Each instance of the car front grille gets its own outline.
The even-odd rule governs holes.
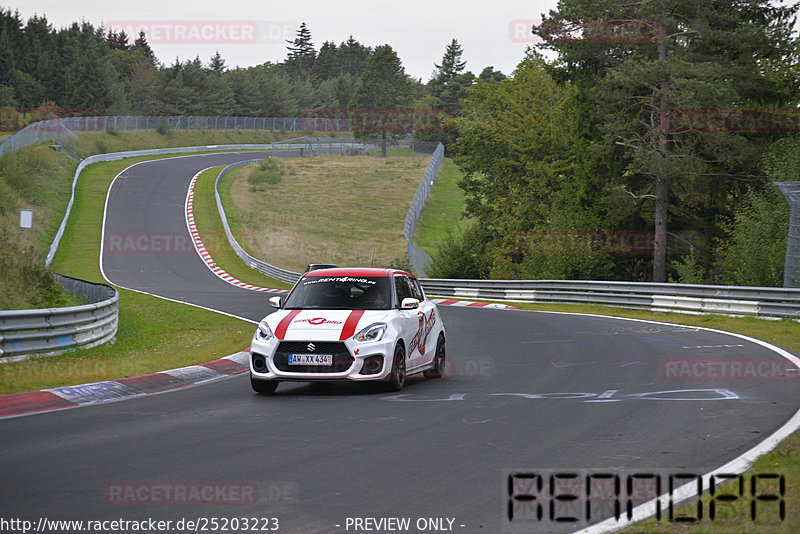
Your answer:
[[[354,359],[343,342],[308,341],[282,341],[273,357],[273,363],[280,371],[302,373],[339,373],[347,371],[352,366]],[[329,366],[305,365],[288,365],[288,354],[333,354],[333,364]],[[314,344],[313,350],[309,349],[309,344]]]

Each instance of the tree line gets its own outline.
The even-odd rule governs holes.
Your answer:
[[[467,230],[450,237],[428,275],[490,278],[631,280],[781,286],[790,208],[772,182],[797,180],[800,163],[798,116],[800,74],[796,20],[798,3],[746,0],[719,2],[618,2],[611,0],[564,0],[531,31],[542,39],[538,48],[554,51],[556,59],[548,60],[532,48],[509,78],[502,81],[479,81],[468,90],[457,125],[457,138],[452,148],[464,176],[461,182],[467,196],[466,214],[471,222]]]
[[[301,116],[311,110],[345,110],[351,107],[369,64],[373,60],[371,79],[392,93],[391,98],[360,97],[358,102],[367,107],[439,107],[439,98],[448,109],[456,109],[474,75],[464,72],[464,62],[459,59],[452,66],[445,57],[429,84],[406,74],[396,53],[387,45],[373,47],[362,44],[352,36],[343,42],[324,41],[318,50],[314,45],[310,29],[302,22],[293,40],[287,42],[287,59],[278,63],[267,62],[249,68],[229,67],[218,52],[206,62],[198,58],[182,61],[177,58],[170,64],[160,62],[151,49],[143,32],[134,37],[97,27],[86,21],[55,30],[44,15],[36,15],[23,22],[18,12],[0,8],[0,108],[31,110],[44,106],[49,109],[62,108],[67,114],[154,115]],[[456,76],[458,83],[446,91],[447,80]],[[450,47],[460,56],[460,45],[454,40]],[[491,68],[486,68],[488,75],[502,75]],[[377,88],[369,89],[374,96]]]

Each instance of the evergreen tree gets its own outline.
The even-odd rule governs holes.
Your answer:
[[[339,75],[341,70],[339,64],[338,50],[335,43],[331,41],[325,41],[320,49],[314,64],[314,73],[317,79],[324,81],[331,79]]]
[[[218,76],[221,76],[226,69],[225,60],[221,56],[217,50],[215,54],[211,59],[209,66],[210,71],[211,71]]]
[[[303,21],[296,33],[294,40],[286,42],[291,45],[287,47],[288,53],[287,58],[284,65],[291,78],[295,80],[308,77],[312,74],[316,55],[310,31]]]
[[[493,66],[488,66],[483,69],[478,77],[480,80],[487,81],[492,80],[497,81],[501,81],[507,77],[499,70],[495,70]]]
[[[0,83],[10,85],[13,81],[13,75],[16,68],[16,64],[10,37],[10,32],[5,30],[1,25],[0,28]]]
[[[466,65],[466,61],[461,61],[462,51],[462,47],[455,38],[447,46],[440,65],[434,64],[436,69],[433,76],[428,85],[430,91],[436,98],[440,98],[450,81],[464,71]]]
[[[355,92],[350,102],[352,129],[358,136],[381,138],[381,156],[388,157],[387,141],[405,133],[401,119],[404,114],[400,108],[409,103],[410,93],[410,83],[399,58],[389,44],[376,47],[361,78],[362,84]]]
[[[338,50],[338,63],[341,73],[346,73],[360,78],[367,65],[369,59],[372,52],[371,48],[364,46],[356,40],[351,34],[347,41],[341,43]]]
[[[65,101],[67,106],[82,110],[94,109],[103,111],[109,103],[107,82],[111,81],[104,74],[94,48],[90,47],[83,56],[78,59],[70,68],[67,75]]]
[[[256,78],[256,69],[242,69],[238,68],[229,70],[225,73],[224,78],[232,89],[234,102],[234,107],[229,113],[240,116],[254,116],[261,113],[261,94],[258,82]]]
[[[134,42],[133,50],[142,52],[142,54],[153,66],[157,66],[157,61],[155,55],[147,42],[145,32],[141,29],[138,35]]]
[[[446,49],[441,65],[434,64],[440,76],[446,80],[462,73],[466,65],[466,61],[461,61],[461,58],[463,51],[461,46],[456,39],[453,39]]]

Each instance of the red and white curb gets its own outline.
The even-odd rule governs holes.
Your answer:
[[[255,291],[275,293],[288,293],[289,290],[268,288],[257,286],[243,282],[230,275],[216,264],[204,245],[197,229],[193,212],[194,189],[196,181],[200,175],[208,169],[203,169],[193,176],[189,186],[185,203],[185,215],[187,226],[195,247],[199,255],[213,273],[223,280],[235,286]]]
[[[516,307],[499,303],[493,303],[469,301],[440,298],[429,298],[430,301],[438,305],[461,307],[473,307],[495,309],[517,309]]]
[[[249,371],[249,349],[215,360],[195,365],[128,378],[47,389],[38,391],[0,395],[0,419],[116,401],[146,395],[160,393],[243,373]]]

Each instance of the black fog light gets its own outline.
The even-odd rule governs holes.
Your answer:
[[[364,364],[363,362],[362,368],[359,374],[364,375],[371,375],[380,373],[383,367],[383,356],[379,355],[371,356],[364,359]]]
[[[251,354],[253,369],[257,372],[262,373],[266,373],[268,370],[267,366],[266,359],[263,355],[255,353]]]

